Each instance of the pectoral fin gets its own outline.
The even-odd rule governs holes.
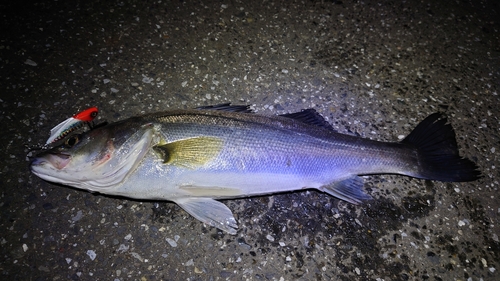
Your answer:
[[[235,235],[238,227],[235,219],[230,209],[224,204],[211,198],[189,197],[175,200],[178,205],[194,217],[202,222],[220,229],[230,234]]]
[[[165,164],[178,165],[193,169],[194,169],[203,165],[217,156],[222,148],[223,143],[221,139],[214,137],[197,137],[158,145],[153,148],[158,155],[162,158]]]

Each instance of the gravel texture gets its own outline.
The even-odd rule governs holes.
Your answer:
[[[423,280],[500,280],[500,199],[499,195],[500,111],[500,4],[496,1],[237,1],[87,1],[5,1],[0,4],[1,17],[0,60],[0,119],[2,123],[0,176],[0,280]],[[471,183],[443,183],[390,175],[366,177],[365,188],[375,199],[356,207],[320,192],[308,191],[225,201],[237,218],[240,228],[234,237],[195,220],[172,202],[144,202],[89,193],[45,182],[30,173],[27,145],[43,144],[53,126],[79,111],[95,105],[100,109],[99,121],[113,121],[147,112],[224,103],[249,104],[260,114],[280,114],[315,107],[339,132],[393,142],[408,134],[417,123],[435,111],[445,112],[456,131],[461,154],[477,162],[484,177]]]

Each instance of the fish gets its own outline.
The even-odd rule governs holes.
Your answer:
[[[98,115],[98,111],[97,107],[91,107],[76,114],[60,123],[51,129],[50,133],[50,137],[47,139],[46,144],[47,145],[57,142],[76,130],[87,124],[95,119]]]
[[[245,106],[224,104],[193,109],[172,110],[136,116],[92,129],[83,133],[68,136],[61,145],[42,151],[32,159],[30,165],[32,173],[44,180],[92,192],[141,200],[161,200],[172,201],[201,222],[233,235],[238,232],[238,225],[231,210],[220,200],[272,194],[305,189],[315,189],[354,204],[359,204],[372,197],[364,192],[364,176],[378,174],[395,174],[424,179],[448,182],[462,182],[478,180],[482,174],[474,162],[460,156],[454,130],[442,113],[435,113],[422,120],[407,137],[398,142],[384,142],[338,133],[315,109],[307,109],[293,113],[269,116],[253,113]]]

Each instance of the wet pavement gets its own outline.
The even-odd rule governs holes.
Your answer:
[[[0,64],[2,147],[0,211],[0,271],[2,280],[500,280],[500,201],[499,194],[500,112],[500,4],[496,1],[195,1],[90,1],[47,1],[37,4],[15,0],[0,4],[1,16]],[[259,114],[280,114],[314,107],[340,132],[385,141],[396,141],[409,133],[416,124],[434,111],[445,112],[455,129],[461,154],[477,162],[484,177],[471,183],[444,183],[390,175],[366,177],[365,190],[375,198],[357,207],[315,190],[224,201],[234,213],[240,228],[234,237],[197,221],[173,203],[131,200],[85,192],[43,181],[29,172],[26,146],[45,142],[53,125],[92,105],[100,108],[99,121],[114,121],[138,114],[175,108],[187,108],[227,102],[252,105]]]

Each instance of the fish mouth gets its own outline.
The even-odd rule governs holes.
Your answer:
[[[35,158],[31,161],[31,165],[32,169],[37,166],[44,166],[48,164],[55,168],[55,169],[60,170],[67,166],[70,162],[72,158],[71,155],[66,154],[62,153],[50,153]]]
[[[62,153],[43,153],[35,157],[30,163],[30,169],[32,173],[41,178],[47,181],[57,183],[70,185],[74,183],[66,174],[63,169],[70,163],[72,158],[71,155],[66,154]]]

